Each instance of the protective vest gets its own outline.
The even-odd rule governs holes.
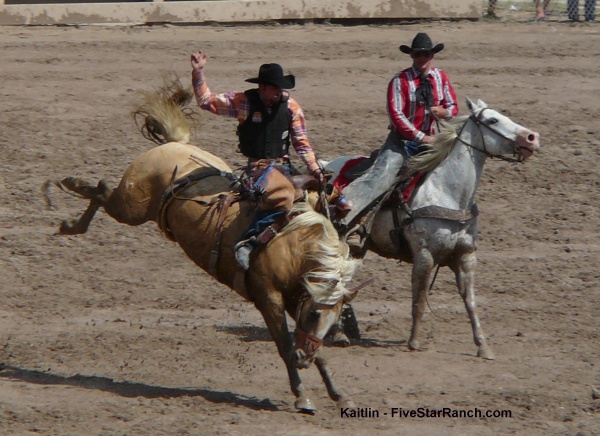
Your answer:
[[[270,114],[259,96],[258,88],[244,91],[250,107],[248,116],[245,121],[238,126],[239,146],[241,152],[246,156],[251,158],[260,159],[268,158],[273,159],[285,156],[288,152],[290,141],[290,124],[288,108],[288,97],[283,95],[280,103],[272,107]]]

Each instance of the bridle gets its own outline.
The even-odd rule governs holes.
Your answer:
[[[294,333],[296,342],[296,347],[302,349],[306,355],[306,358],[309,360],[313,358],[323,344],[324,341],[315,336],[305,332],[299,328],[300,317],[304,305],[312,302],[312,298],[308,291],[306,291],[300,296],[296,310],[296,328]]]
[[[517,158],[506,157],[506,156],[494,154],[490,152],[486,149],[485,140],[482,129],[482,126],[486,128],[498,136],[514,144],[517,142],[482,121],[482,113],[489,108],[484,108],[479,111],[477,116],[474,114],[470,115],[467,121],[462,126],[458,134],[456,139],[467,146],[482,153],[483,153],[492,158],[497,158],[501,160],[513,163],[523,163],[522,155],[515,148],[515,154],[519,154]],[[462,133],[469,120],[473,121],[478,129],[481,139],[483,150],[478,148],[467,142],[461,138]]]

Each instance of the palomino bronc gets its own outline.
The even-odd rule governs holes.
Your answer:
[[[487,343],[476,310],[474,281],[476,262],[477,214],[475,195],[483,170],[484,163],[488,157],[517,162],[524,161],[539,149],[539,134],[515,123],[505,116],[489,108],[480,99],[476,104],[467,98],[467,105],[472,115],[456,118],[450,123],[443,123],[443,130],[437,135],[431,150],[411,158],[411,166],[414,171],[426,172],[422,182],[414,191],[406,203],[388,203],[376,212],[371,223],[371,232],[364,247],[386,258],[392,258],[412,263],[412,329],[408,347],[414,350],[422,349],[420,328],[433,271],[436,266],[448,266],[454,272],[459,292],[462,297],[471,322],[475,343],[478,347],[478,356],[488,359],[495,358]],[[343,165],[354,157],[340,157],[328,163],[325,168],[336,177]]]
[[[146,116],[145,133],[154,138],[166,138],[165,143],[142,154],[127,168],[117,188],[111,189],[101,180],[96,186],[80,178],[70,177],[56,183],[60,188],[90,201],[88,208],[80,218],[63,222],[60,230],[62,234],[85,234],[96,211],[101,207],[113,218],[121,223],[135,226],[154,220],[170,239],[176,242],[195,263],[225,285],[235,289],[236,264],[234,246],[253,217],[254,205],[248,200],[236,201],[231,188],[234,181],[230,168],[223,160],[186,142],[190,136],[190,125],[171,96],[160,90],[157,95],[147,94],[147,102],[142,111]],[[339,317],[341,306],[355,295],[346,288],[358,263],[349,256],[349,248],[338,236],[330,221],[305,203],[299,203],[292,212],[293,218],[269,244],[254,251],[250,270],[245,277],[245,289],[239,292],[253,302],[263,316],[272,337],[287,368],[291,389],[297,398],[295,404],[300,411],[311,412],[316,409],[301,383],[298,370],[315,362],[331,397],[341,407],[354,407],[353,403],[335,387],[320,348],[324,337]],[[288,331],[286,313],[296,321],[295,345]]]

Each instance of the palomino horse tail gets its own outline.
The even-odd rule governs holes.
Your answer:
[[[188,144],[191,136],[195,113],[191,108],[187,107],[193,97],[191,91],[185,89],[177,77],[169,82],[165,77],[165,85],[150,92],[143,92],[145,102],[133,112],[134,118],[144,137],[158,144],[164,144],[170,142],[177,142]]]
[[[322,232],[317,241],[317,247],[308,254],[309,259],[315,262],[318,266],[304,275],[303,279],[306,290],[310,293],[314,301],[319,304],[334,305],[343,297],[353,292],[345,287],[351,280],[359,261],[351,258],[348,245],[338,237],[337,232],[330,221],[325,216],[315,211],[307,202],[299,202],[293,208],[291,214],[298,213],[280,234],[282,236],[299,229],[317,226],[321,226]]]

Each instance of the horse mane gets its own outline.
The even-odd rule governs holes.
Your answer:
[[[425,172],[429,171],[438,166],[441,162],[445,160],[452,150],[459,132],[468,118],[468,116],[455,117],[450,121],[439,120],[440,130],[434,137],[434,142],[429,145],[428,149],[412,157],[409,161],[409,166],[410,170],[416,172],[420,171]]]
[[[292,232],[317,226],[321,227],[322,233],[316,242],[318,243],[318,249],[311,250],[308,254],[308,258],[317,263],[317,267],[304,275],[303,280],[305,288],[311,295],[314,301],[319,304],[330,305],[336,304],[341,298],[351,293],[346,287],[360,261],[351,258],[348,245],[339,238],[337,232],[330,221],[325,216],[315,211],[307,202],[297,202],[290,213],[297,214],[278,236],[283,236]]]
[[[164,85],[151,91],[142,92],[145,102],[132,112],[136,125],[140,126],[141,132],[144,137],[158,144],[173,142],[189,143],[196,113],[193,109],[187,107],[193,98],[192,92],[184,88],[178,77],[173,78],[163,77]]]

